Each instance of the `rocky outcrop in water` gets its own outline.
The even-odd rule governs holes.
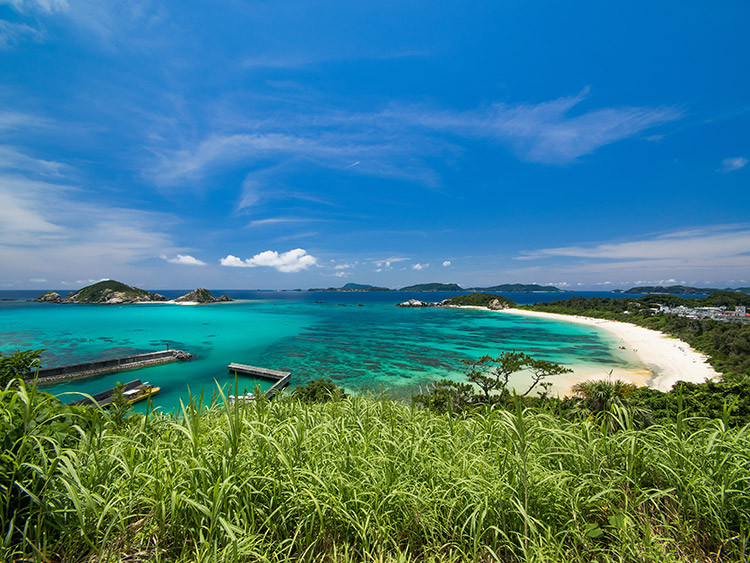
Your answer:
[[[217,298],[208,290],[204,288],[199,288],[181,296],[174,301],[179,303],[186,302],[193,302],[202,304],[233,301],[233,300],[224,294]]]
[[[403,307],[437,307],[446,305],[448,300],[444,300],[439,302],[426,302],[415,299],[410,299],[410,300],[400,303],[396,306]]]
[[[52,291],[48,291],[37,298],[33,301],[37,302],[62,303],[63,301],[62,297],[56,292]]]
[[[491,310],[501,310],[510,308],[509,304],[506,302],[502,302],[498,299],[494,299],[488,303],[487,308]]]

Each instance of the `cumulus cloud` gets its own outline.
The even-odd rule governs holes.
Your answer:
[[[717,171],[721,173],[727,173],[735,171],[743,168],[749,163],[748,159],[741,157],[736,157],[732,158],[727,158],[722,161],[722,165]]]
[[[196,266],[205,266],[207,263],[190,255],[177,254],[174,258],[169,258],[164,255],[160,257],[170,263],[185,265]]]
[[[251,258],[243,259],[230,254],[220,260],[220,264],[224,266],[235,267],[271,267],[285,273],[294,273],[304,270],[317,263],[317,258],[309,254],[304,249],[298,248],[282,253],[268,250],[255,255]]]
[[[442,264],[443,267],[450,267],[452,264],[450,260],[444,260]]]
[[[417,270],[421,270],[425,269],[429,267],[429,263],[421,264],[423,263],[414,263],[416,264],[412,265],[412,269]]]

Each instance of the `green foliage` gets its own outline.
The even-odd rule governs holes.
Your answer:
[[[615,406],[624,407],[628,398],[637,389],[636,385],[618,380],[590,380],[575,384],[572,389],[575,397],[581,399],[581,405],[589,411],[596,413],[610,411]]]
[[[152,299],[155,294],[142,289],[127,285],[123,283],[113,280],[104,280],[81,289],[66,298],[71,300],[76,303],[96,303],[104,301],[108,299],[111,292],[123,292],[127,297],[136,298]]]
[[[342,388],[338,386],[329,378],[321,378],[311,381],[304,385],[296,387],[291,394],[293,398],[306,403],[324,403],[330,401],[337,401],[346,398],[346,394]]]
[[[114,397],[111,403],[106,406],[109,411],[111,420],[117,427],[124,425],[132,412],[132,406],[128,401],[124,394],[124,385],[120,382],[116,382],[114,390]]]
[[[545,381],[549,377],[572,371],[556,363],[535,359],[523,353],[513,351],[501,353],[496,359],[486,355],[474,361],[465,361],[469,368],[465,375],[469,383],[459,383],[448,380],[442,380],[435,383],[432,390],[428,388],[428,393],[416,395],[412,399],[413,404],[440,412],[462,413],[482,405],[495,404],[510,406],[511,402],[521,403],[528,398],[531,392],[538,386],[544,389],[536,403],[545,404],[550,383]],[[512,375],[525,370],[530,373],[531,381],[525,391],[520,396],[509,386]]]
[[[0,388],[4,388],[10,382],[16,379],[22,379],[29,378],[34,372],[40,368],[40,356],[44,349],[28,350],[23,351],[19,350],[5,355],[0,351]]]
[[[44,541],[45,531],[34,517],[41,510],[63,510],[54,496],[48,496],[53,482],[60,471],[59,463],[62,452],[75,443],[77,437],[75,411],[69,407],[65,407],[52,395],[38,391],[35,386],[28,387],[21,380],[17,386],[7,388],[0,392],[0,437],[2,448],[0,455],[0,527],[2,541],[0,545],[0,559],[7,560],[11,546],[36,556]]]
[[[434,389],[430,392],[413,396],[412,403],[439,413],[462,413],[473,407],[477,404],[475,389],[471,384],[454,382],[449,380],[444,379],[434,383]]]
[[[290,398],[225,406],[191,399],[179,415],[152,415],[125,426],[76,424],[76,414],[42,394],[32,399],[21,388],[0,395],[0,421],[11,420],[16,431],[3,461],[2,518],[2,558],[74,561],[233,561],[439,562],[488,561],[611,562],[744,561],[750,523],[750,427],[729,429],[719,421],[696,420],[688,434],[679,421],[637,431],[624,410],[616,414],[620,431],[612,435],[593,420],[567,420],[515,404],[511,411],[487,405],[458,418],[389,401],[358,397],[322,404],[305,404]],[[52,432],[57,420],[62,431]]]
[[[502,307],[516,307],[516,303],[511,300],[502,296],[488,293],[470,293],[472,294],[461,295],[449,298],[446,302],[451,305],[462,306],[472,306],[487,307],[493,300],[498,300]]]

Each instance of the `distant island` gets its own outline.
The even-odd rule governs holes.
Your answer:
[[[460,292],[464,291],[477,292],[506,292],[529,293],[561,293],[566,291],[554,286],[544,286],[536,284],[503,284],[487,287],[474,287],[466,289],[455,283],[444,283],[434,282],[407,286],[396,290],[389,288],[365,284],[348,283],[339,288],[330,287],[328,288],[312,288],[307,291],[314,292],[380,292],[384,291],[421,292]]]
[[[544,286],[536,284],[503,284],[489,287],[479,287],[469,288],[469,290],[487,292],[507,292],[530,293],[547,292],[545,293],[560,292],[564,292],[566,291],[554,286]]]
[[[38,297],[33,301],[66,304],[128,304],[150,302],[168,302],[165,296],[113,280],[104,280],[67,294],[63,299],[57,292],[49,291]],[[232,299],[225,295],[218,297],[213,296],[206,288],[199,288],[177,298],[173,302],[180,303],[188,302],[197,303],[211,303],[232,301]]]
[[[430,292],[443,291],[447,292],[458,291],[466,291],[457,284],[435,283],[427,283],[425,284],[418,284],[404,287],[398,290],[400,291],[423,292]]]
[[[613,290],[613,293],[636,294],[659,294],[682,295],[687,295],[704,294],[708,295],[714,292],[719,291],[750,294],[750,287],[732,288],[719,289],[713,288],[702,288],[680,285],[673,285],[671,286],[641,286],[635,287],[625,290]]]
[[[393,291],[392,289],[388,288],[364,284],[348,283],[340,288],[335,288],[331,287],[327,288],[314,288],[307,290],[311,292],[370,292]]]

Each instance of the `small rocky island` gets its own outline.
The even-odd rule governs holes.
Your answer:
[[[474,293],[449,298],[438,302],[426,302],[415,299],[412,299],[398,304],[399,307],[440,307],[465,306],[484,307],[491,310],[501,310],[515,307],[516,303],[511,300],[499,295],[484,293]]]
[[[58,293],[51,291],[45,293],[34,301],[69,304],[125,304],[158,301],[167,301],[165,296],[148,291],[113,280],[104,280],[70,293],[63,299]]]
[[[63,299],[57,292],[49,291],[38,297],[33,301],[40,302],[70,304],[128,304],[150,302],[168,302],[165,296],[122,283],[114,280],[105,280],[70,293]],[[208,290],[204,288],[199,288],[177,298],[172,302],[183,303],[191,302],[203,304],[233,301],[227,295],[216,297]]]
[[[225,294],[217,298],[208,290],[204,288],[199,288],[181,296],[174,300],[178,303],[192,302],[201,304],[205,304],[223,302],[229,302],[233,300]]]

